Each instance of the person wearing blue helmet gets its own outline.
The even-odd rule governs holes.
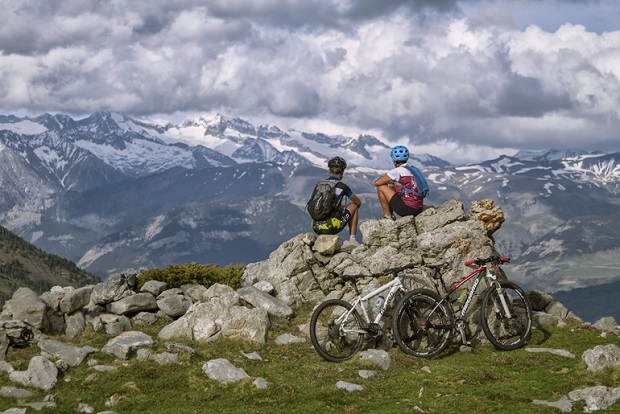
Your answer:
[[[377,188],[378,197],[384,214],[383,218],[395,220],[394,212],[400,216],[417,216],[423,209],[423,198],[416,194],[418,190],[415,179],[410,170],[406,168],[409,157],[409,151],[407,147],[401,145],[393,147],[390,154],[395,168],[384,175],[375,179],[374,184]]]

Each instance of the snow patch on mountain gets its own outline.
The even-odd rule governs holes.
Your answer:
[[[117,248],[122,247],[124,241],[120,241],[116,243],[101,244],[86,251],[82,257],[76,263],[79,267],[83,268],[87,268],[91,264],[101,257],[116,250]]]
[[[162,230],[165,223],[166,217],[165,215],[159,215],[153,219],[151,223],[148,224],[145,231],[145,240],[150,240],[157,236]]]
[[[0,130],[8,130],[13,132],[17,134],[28,135],[42,134],[48,130],[44,126],[36,122],[32,121],[28,119],[25,119],[18,122],[13,123],[7,122],[0,122]]]
[[[74,145],[89,151],[109,165],[113,166],[119,170],[126,173],[134,174],[138,171],[146,170],[151,173],[160,171],[177,166],[181,166],[185,167],[193,165],[193,158],[192,154],[188,149],[171,146],[164,146],[151,141],[144,140],[139,142],[131,141],[125,143],[125,148],[120,149],[109,145],[96,143],[92,141],[78,140]]]
[[[534,253],[543,258],[546,256],[553,254],[562,254],[565,250],[562,240],[552,238],[527,249],[523,254],[526,255]]]

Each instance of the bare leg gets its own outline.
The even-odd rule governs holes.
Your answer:
[[[377,187],[377,192],[378,196],[382,209],[384,216],[392,216],[393,212],[389,205],[389,202],[395,193],[395,191],[386,185],[382,185]]]
[[[346,206],[347,210],[351,213],[351,218],[348,223],[350,236],[354,237],[356,236],[358,221],[358,213],[359,209],[358,209],[357,205],[351,203]]]

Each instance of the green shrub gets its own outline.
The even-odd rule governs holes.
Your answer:
[[[164,269],[156,269],[158,268],[143,270],[138,277],[138,282],[140,287],[146,282],[150,280],[155,280],[165,282],[171,287],[179,287],[185,284],[198,284],[203,285],[208,288],[216,283],[226,285],[236,289],[238,286],[246,266],[243,264],[229,265],[222,267],[215,264],[200,264],[193,262],[192,263],[177,265],[171,265]]]

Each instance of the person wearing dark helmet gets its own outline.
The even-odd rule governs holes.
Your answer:
[[[414,176],[406,167],[409,159],[409,150],[404,146],[399,145],[392,149],[390,155],[394,164],[394,168],[384,175],[375,179],[374,184],[377,188],[377,192],[384,216],[381,218],[395,219],[394,213],[403,216],[418,215],[423,209],[423,198],[415,194],[418,190]]]
[[[362,203],[358,196],[354,194],[350,187],[341,181],[347,165],[346,161],[342,158],[337,156],[332,158],[328,161],[328,167],[329,177],[326,179],[335,181],[333,189],[335,198],[335,207],[328,217],[322,220],[312,220],[312,229],[318,234],[337,234],[347,226],[349,227],[349,235],[351,240],[355,240],[357,231],[358,219],[358,212]],[[347,204],[344,202],[347,197],[351,202]]]

